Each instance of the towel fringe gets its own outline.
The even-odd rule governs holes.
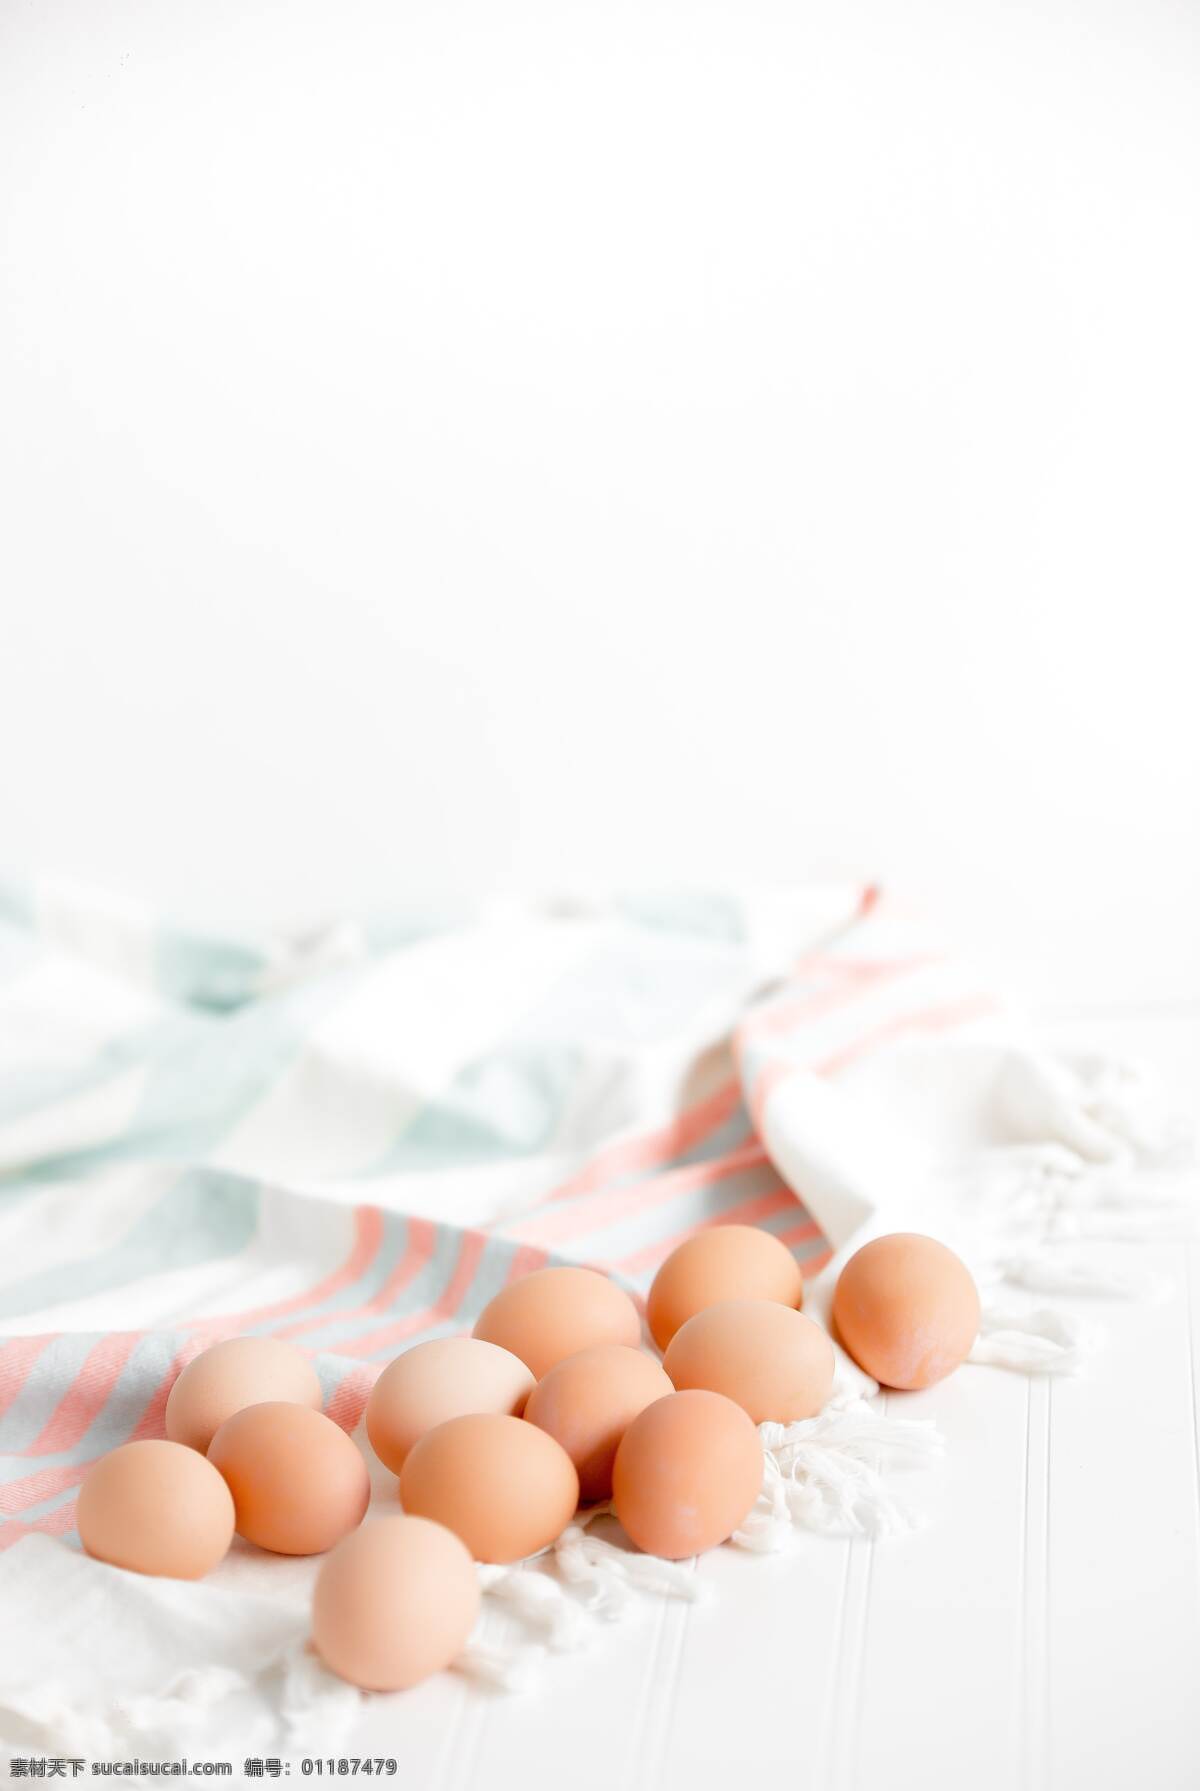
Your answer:
[[[983,1310],[979,1335],[967,1360],[976,1364],[1000,1367],[1029,1374],[1072,1375],[1078,1372],[1089,1355],[1098,1347],[1102,1335],[1095,1326],[1051,1308],[1023,1311],[989,1307]]]
[[[1059,1055],[1020,1053],[1009,1062],[1001,1087],[1001,1102],[1015,1130],[1026,1133],[1026,1142],[987,1150],[962,1185],[962,1199],[973,1212],[990,1255],[976,1262],[977,1277],[984,1285],[1004,1283],[1033,1293],[1157,1302],[1168,1296],[1169,1285],[1161,1275],[1135,1264],[1097,1261],[1089,1245],[1148,1244],[1187,1238],[1195,1229],[1194,1191],[1179,1176],[1192,1157],[1192,1129],[1166,1107],[1157,1078],[1145,1065],[1097,1054]],[[1025,1311],[1002,1305],[987,1308],[970,1361],[1033,1374],[1076,1374],[1103,1338],[1096,1326],[1050,1308]]]
[[[585,1607],[607,1621],[620,1617],[637,1591],[655,1592],[689,1602],[702,1602],[710,1596],[710,1587],[696,1575],[692,1561],[674,1561],[620,1547],[590,1533],[588,1526],[597,1518],[610,1514],[611,1506],[603,1503],[579,1514],[555,1544],[555,1561],[569,1584],[583,1593]]]
[[[945,1442],[933,1421],[893,1418],[874,1410],[864,1399],[852,1397],[834,1401],[816,1417],[786,1425],[768,1422],[758,1426],[764,1449],[764,1485],[754,1509],[732,1539],[737,1546],[765,1554],[787,1547],[797,1528],[823,1534],[879,1536],[913,1530],[919,1522],[886,1484],[887,1467],[929,1464],[941,1456]]]
[[[579,1644],[584,1626],[584,1616],[578,1604],[567,1595],[562,1584],[552,1575],[541,1571],[537,1563],[553,1557],[544,1553],[530,1562],[501,1567],[481,1565],[479,1569],[482,1588],[486,1595],[513,1616],[522,1627],[544,1647],[554,1652],[569,1652]]]
[[[528,1560],[506,1566],[480,1565],[478,1570],[485,1597],[515,1622],[509,1634],[499,1639],[473,1635],[454,1663],[457,1670],[478,1681],[506,1691],[521,1691],[536,1685],[547,1653],[571,1651],[585,1644],[598,1621],[619,1621],[642,1591],[701,1603],[712,1596],[712,1588],[695,1574],[693,1562],[670,1561],[616,1545],[590,1533],[589,1525],[612,1512],[610,1504],[599,1504],[580,1512],[551,1547]]]
[[[493,1644],[472,1638],[453,1663],[456,1670],[478,1683],[506,1692],[521,1692],[534,1688],[539,1680],[544,1651],[533,1645]]]
[[[1160,1304],[1169,1294],[1169,1281],[1150,1270],[1120,1268],[1092,1263],[1082,1253],[1054,1245],[1046,1256],[1024,1251],[998,1264],[998,1278],[1036,1293],[1091,1296]]]

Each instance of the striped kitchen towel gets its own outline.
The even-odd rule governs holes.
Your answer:
[[[1029,1307],[1027,1293],[1138,1292],[1125,1252],[1097,1261],[1096,1237],[1140,1238],[1176,1221],[1174,1196],[1131,1172],[1175,1162],[1183,1149],[1146,1076],[1129,1065],[1052,1057],[971,972],[919,947],[875,889],[494,903],[450,921],[392,917],[254,944],[166,930],[132,906],[46,882],[0,885],[0,1739],[106,1751],[177,1744],[205,1701],[253,1711],[265,1744],[295,1743],[302,1717],[325,1744],[349,1693],[303,1655],[313,1563],[269,1558],[241,1543],[203,1585],[142,1582],[79,1556],[75,1497],[89,1463],[124,1440],[162,1435],[166,1397],[179,1368],[216,1338],[247,1333],[288,1338],[313,1356],[331,1417],[354,1431],[379,1367],[416,1341],[463,1331],[502,1284],[547,1262],[590,1263],[642,1298],[662,1258],[697,1228],[738,1221],[767,1227],[793,1250],[806,1276],[806,1308],[822,1317],[842,1258],[871,1232],[908,1227],[935,1232],[960,1248],[984,1281],[1019,1289],[986,1313],[978,1361],[1059,1373],[1079,1362],[1084,1332],[1069,1312]],[[829,1412],[828,1442],[854,1451],[914,1428],[859,1406]],[[864,1528],[860,1479],[839,1475],[843,1509],[794,1484],[794,1521]],[[824,1438],[779,1437],[771,1506]],[[843,1397],[875,1391],[843,1358]],[[376,1470],[376,1497],[394,1500],[394,1482]],[[767,1546],[771,1513],[748,1546]],[[168,1633],[176,1665],[163,1684]]]
[[[262,946],[163,932],[135,909],[45,883],[0,894],[0,1548],[34,1531],[74,1541],[75,1490],[90,1460],[127,1438],[160,1435],[166,1394],[178,1367],[217,1336],[252,1333],[286,1337],[313,1353],[332,1414],[353,1429],[377,1368],[411,1342],[464,1329],[503,1281],[548,1261],[594,1262],[640,1292],[674,1242],[698,1225],[742,1218],[776,1230],[811,1269],[826,1250],[812,1219],[763,1151],[741,1092],[732,1041],[739,1016],[808,951],[852,929],[862,901],[855,891],[812,892],[785,903],[709,900],[497,905],[453,925],[382,921]]]
[[[75,1542],[75,1493],[90,1460],[126,1439],[161,1435],[165,1397],[179,1367],[218,1336],[249,1333],[287,1337],[314,1355],[332,1415],[353,1430],[378,1367],[415,1341],[464,1330],[504,1281],[556,1260],[596,1265],[642,1296],[663,1256],[696,1228],[733,1221],[763,1225],[791,1247],[809,1278],[870,1231],[915,1221],[958,1241],[965,1187],[979,1186],[967,1252],[980,1259],[979,1214],[992,1218],[987,1258],[1002,1273],[1020,1258],[1038,1266],[1080,1231],[1079,1178],[1175,1148],[1130,1071],[1046,1060],[988,990],[955,965],[912,948],[874,889],[831,888],[772,895],[499,903],[447,924],[390,919],[259,945],[163,931],[135,908],[43,882],[0,887],[0,1550],[34,1532]],[[1011,1173],[995,1202],[997,1155]]]

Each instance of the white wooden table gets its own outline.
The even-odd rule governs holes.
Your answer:
[[[651,1600],[624,1624],[603,1630],[587,1652],[550,1659],[540,1688],[521,1694],[489,1694],[448,1675],[404,1696],[378,1700],[339,1752],[397,1756],[400,1782],[427,1791],[552,1791],[688,1791],[754,1783],[849,1791],[1064,1791],[1077,1786],[1092,1791],[1192,1791],[1200,1782],[1200,1461],[1197,1450],[1196,1340],[1200,1260],[1195,1242],[1143,1247],[1138,1258],[1170,1281],[1170,1299],[1153,1306],[1089,1301],[1108,1341],[1086,1378],[1049,1382],[973,1367],[923,1395],[889,1396],[892,1408],[937,1418],[949,1446],[945,1465],[907,1482],[932,1520],[920,1534],[875,1543],[802,1537],[783,1559],[717,1549],[697,1565],[718,1595],[701,1606]],[[1200,1080],[1200,1006],[1045,1016],[1048,1037],[1149,1056],[1159,1064],[1181,1106],[1195,1111]]]

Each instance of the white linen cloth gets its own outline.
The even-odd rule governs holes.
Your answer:
[[[90,1460],[129,1437],[161,1435],[165,1398],[177,1369],[217,1336],[250,1332],[288,1337],[314,1356],[330,1414],[354,1432],[378,1367],[413,1341],[463,1330],[506,1279],[549,1261],[590,1262],[642,1296],[663,1256],[699,1226],[737,1221],[767,1226],[798,1255],[819,1316],[843,1256],[874,1231],[913,1227],[945,1236],[988,1280],[1039,1289],[1134,1291],[1127,1241],[1178,1221],[1175,1184],[1142,1172],[1175,1163],[1183,1150],[1146,1077],[1127,1067],[1052,1059],[973,975],[918,948],[872,889],[497,904],[450,924],[385,918],[268,943],[200,939],[162,928],[134,908],[49,883],[0,887],[0,1735],[10,1748],[147,1753],[215,1721],[248,1747],[327,1746],[358,1701],[304,1651],[313,1563],[279,1562],[240,1545],[203,1585],[147,1582],[86,1559],[74,1531],[75,1490]],[[782,1522],[864,1529],[892,1513],[869,1461],[878,1447],[925,1448],[903,1419],[887,1433],[853,1394],[874,1390],[843,1358],[839,1408],[766,1442],[769,1479],[744,1543],[768,1547]],[[1032,1309],[1018,1290],[990,1313],[977,1358],[1031,1369],[1075,1367],[1085,1334],[1070,1313]],[[611,1604],[626,1573],[602,1541],[572,1529],[557,1565],[587,1603]],[[541,1571],[493,1587],[533,1632],[564,1640],[570,1601],[549,1599]],[[1119,1240],[1101,1269],[1072,1248],[1099,1235]],[[469,1665],[504,1674],[485,1633]],[[633,1571],[676,1593],[687,1589],[647,1561]],[[376,1470],[376,1501],[394,1509],[394,1483]]]

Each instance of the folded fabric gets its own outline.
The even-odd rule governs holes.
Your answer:
[[[91,1559],[44,1536],[32,1536],[6,1556],[0,1634],[4,1644],[4,1685],[0,1697],[0,1735],[8,1746],[36,1753],[104,1758],[131,1753],[151,1758],[185,1749],[193,1736],[225,1733],[246,1750],[307,1743],[314,1747],[341,1733],[360,1703],[360,1693],[324,1672],[306,1647],[308,1627],[307,1575],[298,1576],[287,1562],[268,1595],[129,1574]]]
[[[239,1548],[203,1586],[166,1587],[119,1575],[77,1554],[75,1493],[90,1461],[122,1440],[161,1434],[166,1394],[181,1365],[221,1335],[284,1336],[313,1354],[331,1415],[353,1431],[378,1368],[410,1343],[463,1330],[505,1280],[547,1262],[589,1262],[642,1296],[662,1258],[697,1227],[736,1221],[766,1226],[795,1251],[819,1314],[843,1254],[875,1229],[930,1229],[958,1246],[986,1278],[1030,1287],[1129,1291],[1137,1281],[1120,1246],[1101,1268],[1072,1248],[1082,1237],[1135,1238],[1176,1222],[1175,1189],[1131,1172],[1177,1161],[1183,1148],[1144,1077],[1118,1065],[1054,1060],[968,972],[916,949],[872,889],[495,904],[448,924],[392,917],[265,943],[202,939],[160,928],[134,908],[45,883],[0,886],[0,1735],[11,1746],[65,1722],[111,1749],[183,1732],[194,1708],[254,1708],[264,1745],[286,1743],[298,1684],[333,1708],[338,1687],[303,1654],[302,1575]],[[768,1507],[747,1546],[760,1546],[773,1511],[829,1529],[862,1498],[859,1471],[798,1483],[823,1437],[852,1463],[879,1440],[875,1418],[840,1414],[811,1433],[773,1439]],[[1075,1366],[1083,1334],[1068,1316],[1031,1312],[1018,1293],[991,1315],[978,1358],[1033,1369]],[[614,1572],[600,1544],[573,1537],[564,1569]],[[842,1396],[874,1389],[843,1362]],[[212,1642],[221,1626],[241,1637],[233,1658]],[[95,1621],[65,1621],[71,1600]]]

